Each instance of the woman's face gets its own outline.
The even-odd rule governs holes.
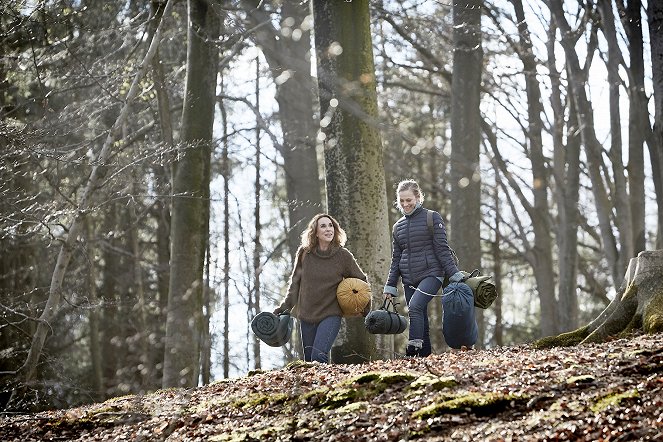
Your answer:
[[[323,245],[328,245],[334,239],[335,231],[334,226],[330,218],[326,217],[322,217],[318,219],[317,224],[316,236],[319,242]]]
[[[405,214],[410,214],[415,208],[419,201],[412,190],[408,189],[399,192],[399,205]]]

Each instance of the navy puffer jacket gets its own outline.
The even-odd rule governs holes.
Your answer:
[[[441,215],[433,210],[433,236],[430,231],[427,224],[427,208],[419,207],[410,214],[402,217],[394,224],[392,247],[392,257],[390,270],[387,282],[384,289],[385,293],[396,294],[396,286],[400,276],[403,284],[416,286],[424,279],[429,276],[442,278],[446,276],[450,276],[459,271],[447,242],[446,230]]]

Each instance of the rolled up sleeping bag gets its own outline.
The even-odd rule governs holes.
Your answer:
[[[370,301],[371,295],[371,288],[369,283],[357,278],[346,278],[341,281],[337,287],[337,299],[343,313],[344,317],[360,316]]]
[[[284,345],[289,341],[293,326],[293,319],[289,313],[283,313],[278,316],[270,312],[260,312],[251,320],[251,328],[255,335],[261,340],[270,346],[277,347]]]
[[[391,300],[389,301],[385,300],[381,308],[370,312],[366,317],[364,321],[366,330],[372,334],[401,334],[407,327],[407,320],[404,316],[399,314],[396,310],[395,304]],[[389,311],[389,303],[393,309],[393,311]]]
[[[463,346],[470,347],[474,345],[478,338],[478,329],[475,317],[475,309],[473,296],[471,288],[465,283],[460,282],[450,284],[444,288],[442,300],[443,308],[443,333],[446,343],[452,348],[458,349]]]

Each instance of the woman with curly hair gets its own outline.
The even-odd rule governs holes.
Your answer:
[[[290,278],[286,297],[273,313],[278,314],[288,311],[300,321],[301,335],[305,361],[316,361],[324,363],[329,362],[329,353],[340,329],[342,312],[337,300],[336,290],[339,283],[345,278],[357,278],[367,282],[367,277],[361,269],[350,251],[344,247],[347,237],[345,232],[334,218],[328,214],[320,213],[312,218],[303,234]],[[364,313],[367,314],[370,308],[370,302]]]

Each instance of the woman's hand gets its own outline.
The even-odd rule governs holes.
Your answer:
[[[391,300],[393,297],[393,295],[389,293],[383,293],[385,301],[386,300]]]

